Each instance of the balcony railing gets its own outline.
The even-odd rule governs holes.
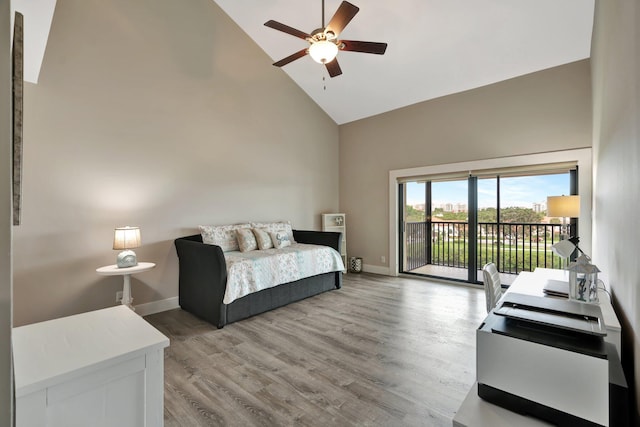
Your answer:
[[[477,257],[476,264],[480,270],[487,262],[494,262],[501,273],[517,274],[522,271],[533,271],[536,267],[561,268],[562,260],[551,251],[551,246],[560,240],[562,224],[510,223],[478,223],[477,235]],[[410,271],[428,264],[460,268],[468,268],[469,224],[465,222],[406,222],[405,235],[405,271]]]

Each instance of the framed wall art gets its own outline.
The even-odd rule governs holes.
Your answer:
[[[12,160],[12,186],[13,208],[13,225],[20,225],[21,219],[22,195],[22,168],[23,146],[23,86],[24,64],[24,23],[23,16],[20,12],[15,12],[12,57],[12,98],[13,111],[12,115],[13,133]]]

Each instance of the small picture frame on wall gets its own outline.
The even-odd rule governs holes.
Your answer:
[[[12,150],[12,186],[13,208],[13,225],[20,225],[21,221],[22,193],[22,171],[23,137],[23,86],[24,64],[24,24],[23,15],[15,11],[12,53],[12,103],[13,107],[12,112],[13,139]]]

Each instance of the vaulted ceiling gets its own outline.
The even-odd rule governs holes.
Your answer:
[[[360,10],[341,34],[340,39],[388,42],[387,52],[383,56],[342,51],[337,55],[343,74],[331,79],[324,67],[306,56],[280,68],[292,79],[339,125],[427,100],[467,90],[589,57],[594,13],[594,0],[403,0],[393,2],[386,0],[351,0]],[[265,22],[272,19],[305,32],[310,32],[322,25],[321,0],[214,0],[275,62],[308,46],[306,41],[264,26]],[[37,81],[57,0],[12,0],[12,9],[22,11],[25,16],[25,80],[33,83]],[[341,0],[325,0],[325,21],[328,22],[340,5]]]
[[[340,38],[389,43],[384,56],[340,51],[338,58],[343,74],[330,79],[324,67],[307,56],[282,67],[282,72],[287,73],[338,125],[434,98],[471,89],[548,68],[584,59],[589,57],[594,13],[594,0],[398,0],[350,0],[361,9],[342,33]],[[275,62],[307,46],[308,42],[262,25],[269,20],[274,20],[308,33],[321,26],[321,0],[214,0]],[[325,0],[325,21],[328,22],[340,5],[341,0]]]

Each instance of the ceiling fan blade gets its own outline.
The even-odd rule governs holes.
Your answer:
[[[346,26],[353,18],[359,11],[358,7],[346,1],[343,1],[334,15],[327,26],[326,31],[330,31],[334,33],[336,37],[341,33]]]
[[[333,58],[335,59],[330,62],[324,64],[331,78],[335,77],[342,74],[342,72],[337,60],[337,58]]]
[[[284,32],[291,35],[305,40],[311,37],[309,34],[273,20],[268,20],[264,25],[271,28]]]
[[[305,48],[281,60],[274,63],[273,65],[279,67],[281,67],[300,58],[305,56],[307,53],[307,49]]]
[[[342,45],[341,49],[347,51],[377,54],[381,55],[385,53],[387,47],[387,43],[369,42],[363,41],[359,41],[341,40]]]

